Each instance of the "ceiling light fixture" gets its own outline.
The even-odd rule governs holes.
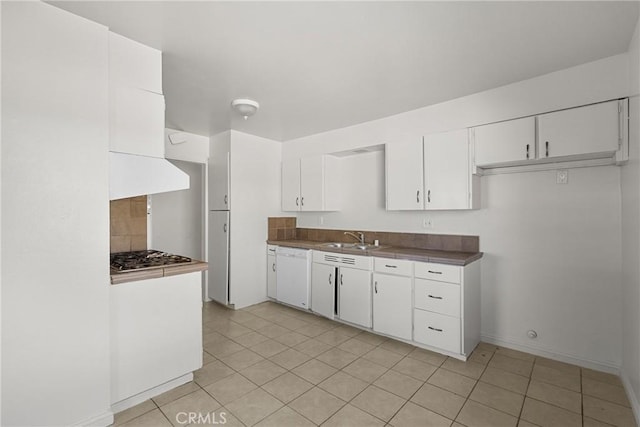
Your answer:
[[[251,116],[256,113],[259,107],[259,103],[253,100],[249,99],[234,99],[231,104],[233,108],[237,111],[243,116],[246,121],[250,115]]]

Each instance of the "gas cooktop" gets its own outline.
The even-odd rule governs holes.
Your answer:
[[[192,258],[172,254],[156,250],[145,250],[139,251],[113,253],[110,256],[110,262],[111,270],[120,272],[161,267],[171,265],[191,262]]]

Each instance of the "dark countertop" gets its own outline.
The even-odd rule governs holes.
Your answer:
[[[123,272],[111,271],[111,283],[112,285],[130,282],[177,275],[207,270],[209,265],[205,262],[194,260],[192,262],[170,265],[154,267],[141,270],[132,270]]]
[[[373,256],[386,258],[403,259],[424,262],[430,262],[462,266],[466,265],[481,258],[484,254],[481,252],[465,252],[432,250],[388,246],[381,245],[378,249],[362,250],[350,248],[336,248],[324,246],[327,242],[291,239],[293,240],[268,240],[267,243],[273,245],[296,248],[318,250],[327,252],[342,253],[353,255]]]

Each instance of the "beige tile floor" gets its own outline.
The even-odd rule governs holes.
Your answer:
[[[192,419],[196,425],[213,424],[235,426],[386,426],[521,426],[636,426],[625,392],[618,377],[484,343],[479,345],[466,363],[268,301],[236,312],[213,303],[204,304],[203,312],[204,366],[195,373],[195,380],[116,415],[115,425],[160,427],[186,425],[190,412],[210,418]]]

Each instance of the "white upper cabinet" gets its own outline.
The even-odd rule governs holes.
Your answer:
[[[475,139],[475,165],[479,167],[490,165],[508,164],[514,162],[519,162],[536,159],[535,146],[535,117],[526,117],[524,118],[480,126],[472,129]]]
[[[282,161],[282,211],[300,211],[300,159]]]
[[[164,97],[155,93],[128,87],[114,87],[110,92],[110,151],[154,157],[164,158],[164,116],[165,110]]]
[[[124,86],[141,89],[162,95],[162,52],[114,33],[109,32],[109,67],[110,81],[120,86]]]
[[[231,201],[230,194],[230,163],[231,159],[230,146],[230,132],[224,132],[211,137],[210,142],[209,173],[209,210],[230,210]]]
[[[473,209],[479,207],[478,179],[472,177],[469,150],[468,129],[434,134],[425,136],[423,141],[417,141],[387,144],[385,149],[386,171],[386,210],[442,210]]]
[[[324,182],[325,184],[324,156],[300,158],[300,204],[301,210],[310,211],[320,211],[324,210]]]
[[[607,159],[612,163],[620,164],[628,159],[628,99],[611,101],[553,112],[472,128],[472,135],[474,142],[474,166],[480,168],[490,168],[571,161],[588,161],[596,159]]]
[[[472,194],[471,192],[474,186],[469,159],[469,142],[467,129],[453,131],[424,136],[424,173],[425,209],[433,210],[454,209],[467,209],[474,208]]]
[[[386,210],[422,210],[424,207],[424,197],[423,156],[423,148],[422,141],[417,139],[414,141],[405,142],[407,141],[386,144],[385,149],[386,204]]]
[[[110,151],[154,157],[164,158],[164,121],[165,105],[162,93],[162,73],[161,52],[116,34],[110,32],[109,39]]]
[[[622,135],[619,117],[619,100],[545,114],[538,116],[539,158],[553,158],[589,154],[607,153],[612,154],[619,149]]]
[[[339,161],[336,157],[328,155],[320,155],[300,159],[286,160],[282,162],[282,211],[339,211],[341,203],[340,182],[341,173]]]

